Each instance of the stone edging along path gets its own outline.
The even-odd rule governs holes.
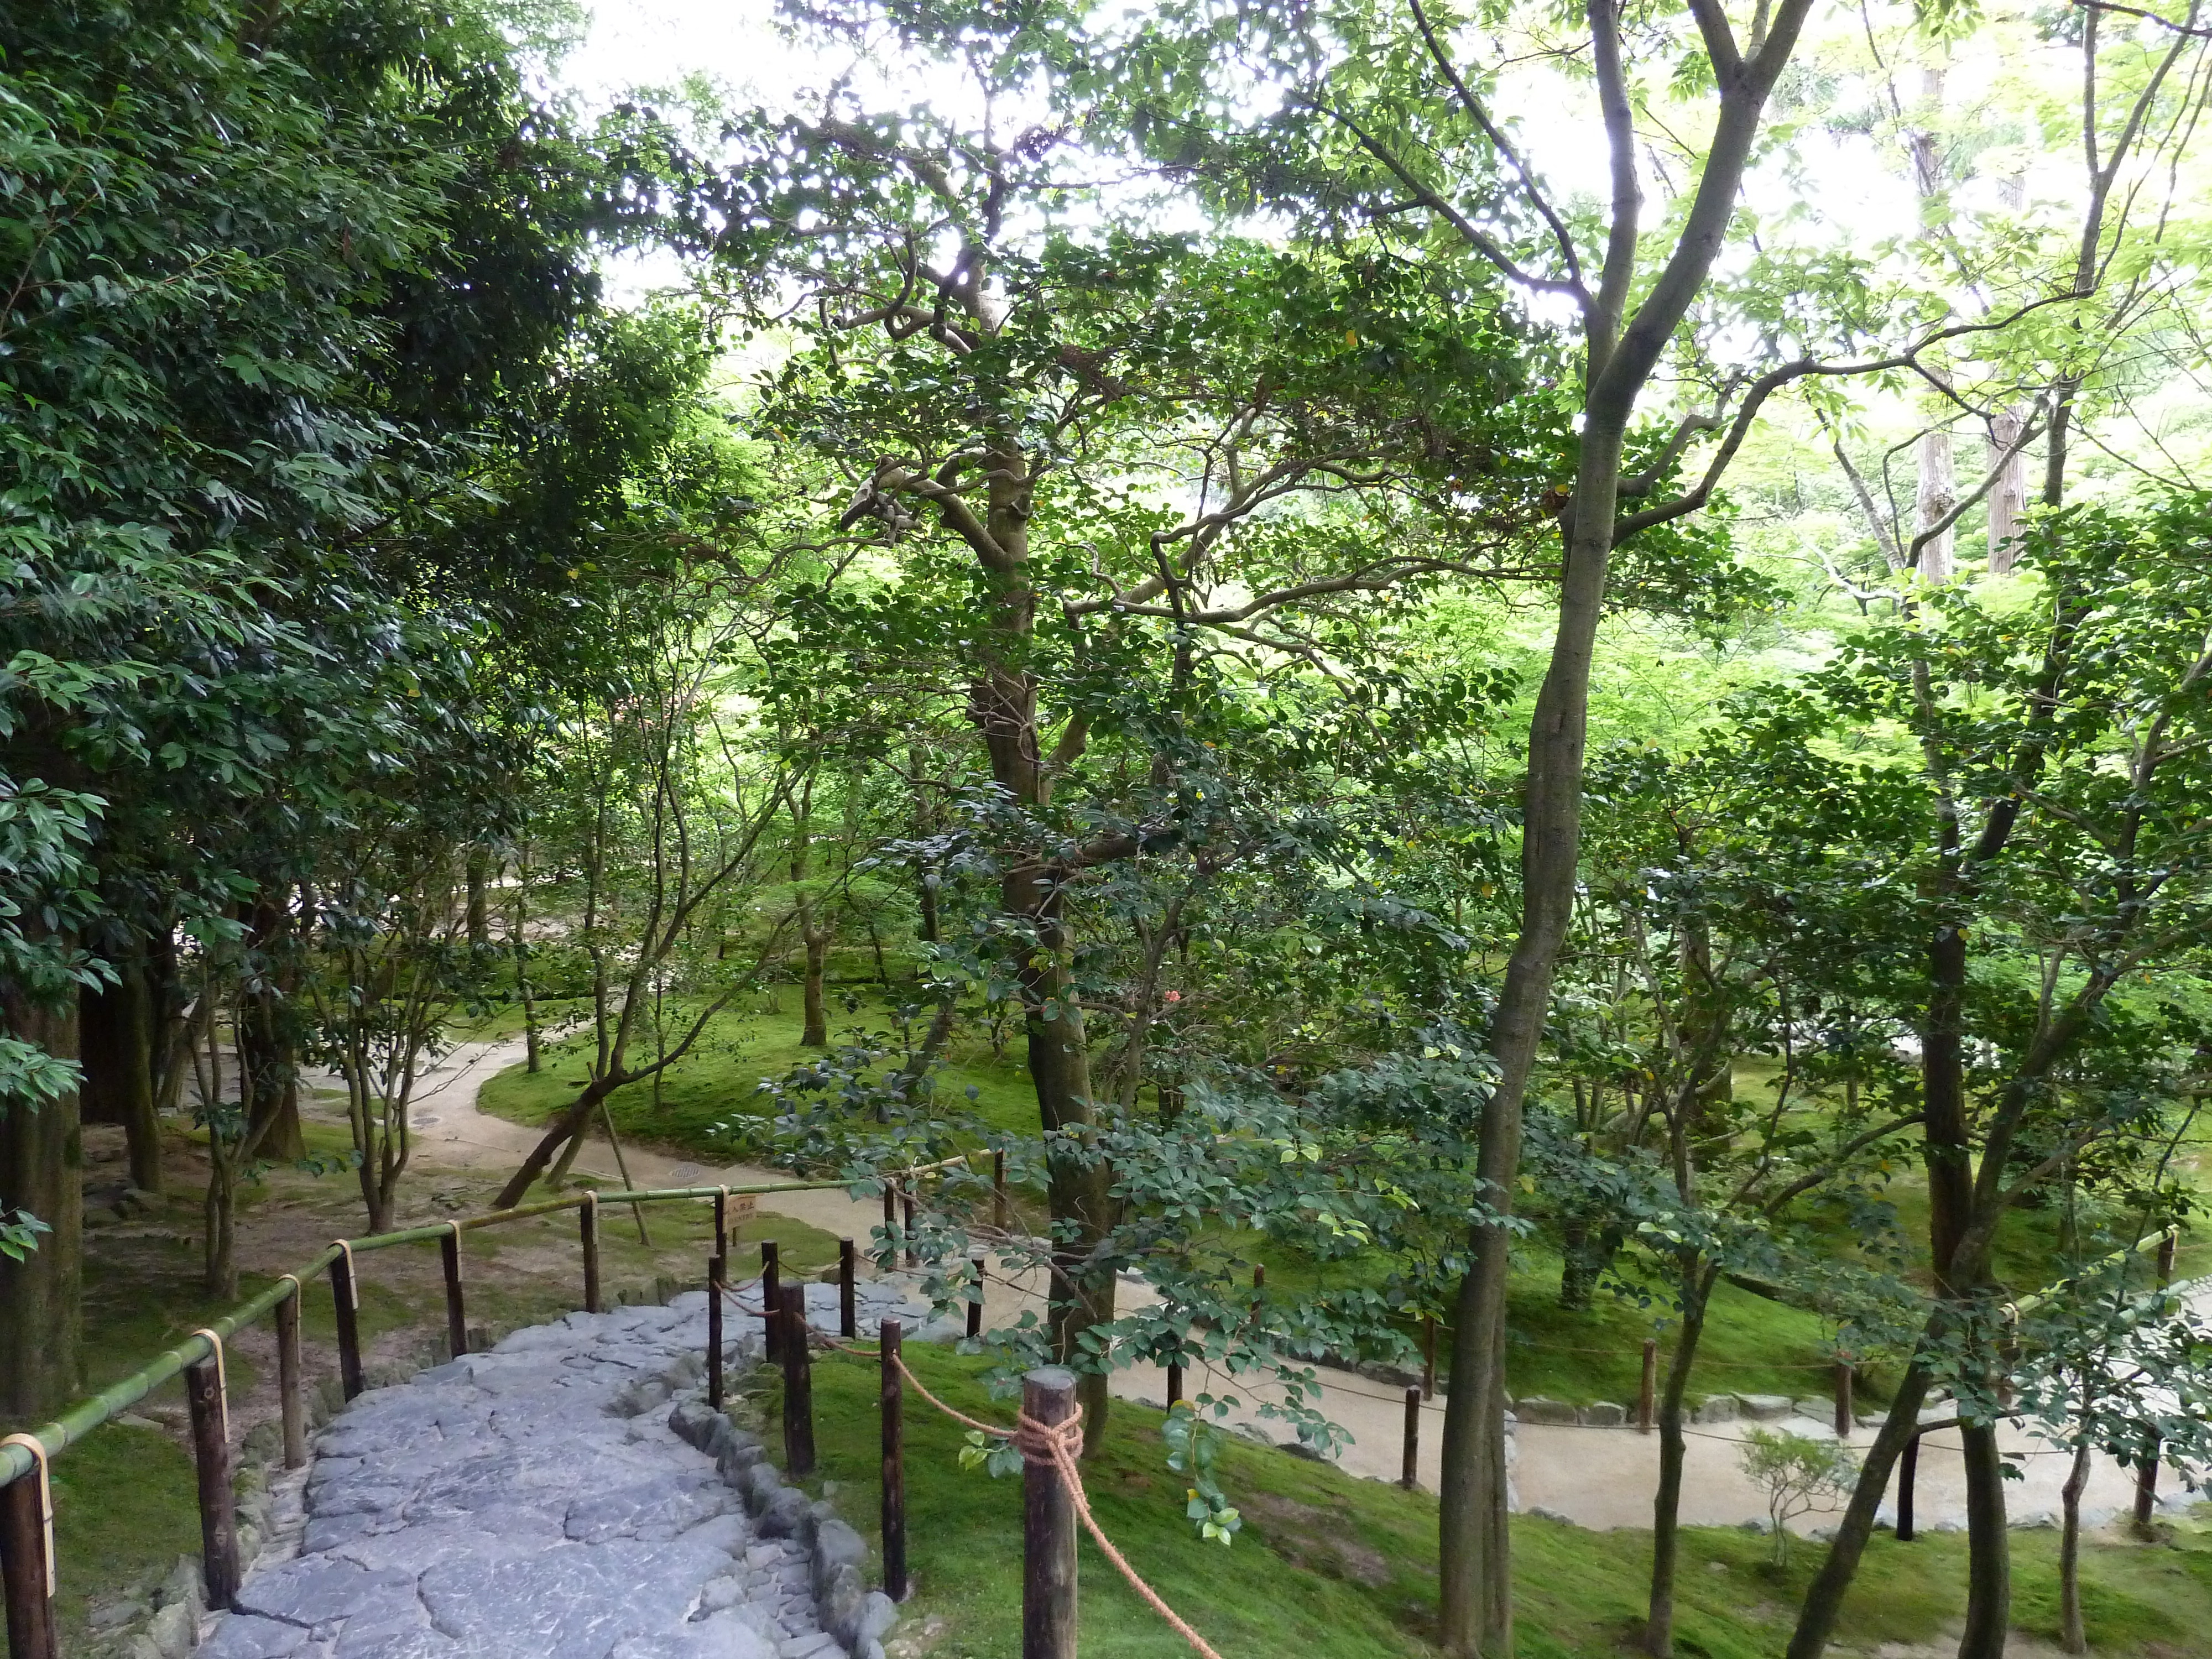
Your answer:
[[[630,1305],[516,1331],[487,1352],[464,1357],[356,1398],[318,1436],[295,1545],[282,1540],[249,1571],[233,1612],[210,1620],[200,1650],[210,1659],[878,1659],[897,1610],[862,1580],[866,1544],[830,1507],[782,1483],[757,1436],[704,1405],[706,1293],[686,1291],[665,1306]],[[725,1361],[739,1375],[763,1358],[757,1323],[738,1319],[726,1333]],[[892,1314],[913,1315],[902,1286],[864,1286],[865,1329]]]

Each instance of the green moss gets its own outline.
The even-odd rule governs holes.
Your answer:
[[[1223,1652],[1336,1656],[1430,1653],[1435,1623],[1436,1500],[1279,1452],[1231,1443],[1223,1459],[1223,1480],[1247,1522],[1231,1548],[1198,1540],[1184,1516],[1182,1481],[1164,1468],[1158,1413],[1116,1401],[1105,1448],[1085,1465],[1086,1487],[1102,1526],[1143,1576]],[[1018,1482],[958,1468],[964,1431],[909,1394],[905,1419],[912,1624],[942,1619],[946,1627],[933,1651],[964,1659],[1010,1659],[1019,1651],[1020,1497]],[[1609,1659],[1626,1646],[1647,1608],[1650,1534],[1627,1528],[1601,1533],[1522,1516],[1514,1522],[1517,1650],[1523,1659]],[[2212,1529],[2185,1522],[2168,1545],[2085,1544],[2082,1572],[2090,1635],[2097,1650],[2191,1659],[2212,1655]],[[1687,1530],[1678,1587],[1678,1651],[1705,1659],[1770,1659],[1784,1647],[1801,1596],[1824,1558],[1820,1546],[1801,1545],[1786,1571],[1769,1565],[1767,1540],[1731,1528]],[[1858,1650],[1936,1640],[1964,1611],[1965,1538],[1939,1534],[1902,1547],[1885,1534],[1873,1540],[1842,1618],[1837,1643]],[[877,1542],[877,1368],[868,1361],[830,1355],[813,1372],[820,1479],[836,1482],[841,1513]],[[1080,1554],[1082,1646],[1086,1659],[1171,1659],[1188,1651],[1086,1541]],[[2056,1534],[2014,1534],[2015,1624],[2033,1634],[2056,1634]],[[987,1362],[915,1347],[908,1361],[934,1394],[973,1417],[1009,1422],[1011,1407],[991,1399],[980,1379]],[[774,1421],[778,1384],[763,1373],[759,1400]]]
[[[759,1084],[820,1057],[823,1051],[800,1046],[802,1020],[797,1012],[726,1012],[714,1018],[694,1049],[666,1070],[657,1091],[650,1080],[617,1091],[609,1100],[619,1131],[628,1138],[704,1158],[727,1158],[730,1146],[718,1127],[729,1119],[766,1115],[769,1109]],[[1035,1133],[1039,1127],[1035,1094],[1020,1064],[993,1056],[986,1042],[956,1042],[934,1085],[943,1097],[1010,1133]],[[584,1079],[589,1035],[572,1035],[546,1047],[544,1069],[532,1075],[520,1063],[485,1084],[479,1103],[487,1112],[534,1127],[567,1104]],[[875,994],[833,994],[832,1042],[889,1043],[894,1029],[890,1010]],[[848,994],[860,1004],[854,1011],[842,1007]],[[970,1085],[978,1092],[971,1106],[964,1099]],[[795,993],[782,1000],[796,1005]]]
[[[52,1471],[58,1563],[56,1611],[61,1648],[65,1652],[81,1650],[88,1604],[125,1587],[163,1577],[181,1553],[197,1559],[201,1547],[196,1480],[190,1454],[157,1430],[110,1424],[54,1461]]]

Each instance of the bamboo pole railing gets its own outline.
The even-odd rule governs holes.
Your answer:
[[[77,1402],[50,1422],[0,1440],[0,1583],[5,1587],[9,1659],[52,1659],[57,1651],[52,1608],[55,1561],[50,1467],[52,1460],[173,1379],[189,1374],[203,1495],[228,1492],[230,1474],[223,1347],[235,1334],[276,1312],[284,1334],[296,1334],[299,1299],[307,1279],[329,1271],[339,1313],[341,1375],[348,1399],[362,1390],[358,1336],[354,1325],[356,1256],[410,1243],[441,1243],[447,1285],[449,1317],[459,1306],[459,1235],[571,1210],[580,1211],[586,1309],[597,1312],[599,1269],[594,1219],[600,1194],[588,1190],[471,1217],[334,1241],[315,1256],[117,1382]],[[609,1201],[633,1205],[714,1200],[719,1231],[729,1198],[849,1188],[850,1180],[823,1180],[652,1189],[610,1189]],[[203,1516],[211,1605],[225,1606],[239,1577],[234,1531],[228,1515],[211,1511]],[[967,1162],[961,1155],[884,1177],[887,1187]],[[305,1461],[294,1429],[298,1402],[284,1401],[288,1463]],[[281,1366],[280,1387],[296,1393],[300,1382],[296,1363]],[[222,1426],[203,1432],[203,1419]]]

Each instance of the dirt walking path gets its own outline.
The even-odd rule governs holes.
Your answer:
[[[1649,1526],[1657,1481],[1658,1437],[1626,1428],[1521,1424],[1515,1432],[1517,1502],[1595,1528]],[[514,1168],[538,1139],[539,1132],[482,1113],[477,1097],[484,1081],[524,1057],[520,1040],[457,1048],[417,1091],[417,1158],[424,1164],[471,1170]],[[1319,1367],[1324,1413],[1353,1437],[1338,1461],[1347,1471],[1377,1480],[1396,1480],[1402,1463],[1404,1392],[1337,1367]],[[1690,1437],[1680,1507],[1686,1524],[1731,1525],[1765,1519],[1765,1500],[1739,1469],[1740,1443],[1750,1423],[1698,1425]],[[2023,1480],[2008,1485],[2008,1506],[2017,1524],[2057,1516],[2069,1456],[2009,1425],[2001,1436],[2006,1451],[2017,1454]],[[1958,1529],[1965,1521],[1965,1485],[1956,1433],[1929,1435],[1920,1455],[1915,1515],[1923,1530]],[[758,1209],[865,1242],[880,1218],[877,1205],[831,1191],[762,1194]],[[743,1164],[711,1166],[642,1148],[625,1147],[631,1178],[639,1186],[767,1183],[789,1178],[787,1172]],[[1186,1395],[1208,1393],[1237,1401],[1226,1420],[1273,1441],[1291,1438],[1283,1422],[1261,1414],[1283,1391],[1272,1381],[1218,1373],[1211,1366],[1195,1369],[1185,1378]],[[2082,1502],[2091,1526],[2125,1514],[2134,1492],[2134,1474],[2100,1456]],[[1043,1306],[1034,1273],[1008,1273],[1001,1262],[992,1270],[987,1301],[993,1324]],[[1435,1491],[1440,1463],[1444,1401],[1440,1397],[1422,1405],[1418,1460],[1420,1484]],[[1162,1368],[1138,1364],[1114,1374],[1115,1396],[1159,1403],[1166,1392]],[[596,1139],[578,1156],[577,1167],[609,1181],[619,1179],[610,1146]],[[1152,1299],[1148,1286],[1124,1278],[1122,1307],[1141,1306]],[[1791,1419],[1772,1425],[1824,1435],[1831,1427],[1811,1419]],[[1815,1511],[1795,1523],[1807,1532],[1833,1523],[1834,1515]],[[1856,1430],[1851,1443],[1869,1444],[1872,1431]]]

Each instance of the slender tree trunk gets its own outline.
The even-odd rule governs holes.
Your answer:
[[[2062,1645],[2069,1653],[2087,1653],[2088,1647],[2081,1601],[2079,1568],[2081,1498],[2091,1472],[2092,1452],[2086,1440],[2075,1448],[2069,1475],[2062,1489],[2062,1527],[2059,1559]]]
[[[490,947],[489,887],[494,873],[489,849],[481,845],[471,847],[465,861],[465,924],[468,944],[472,951],[484,951]]]
[[[305,1139],[299,1116],[294,994],[297,989],[297,939],[285,908],[265,896],[250,905],[246,915],[249,953],[259,963],[258,982],[247,985],[240,1000],[237,1039],[238,1060],[245,1085],[241,1097],[246,1114],[246,1132],[264,1157],[293,1163],[306,1157]]]
[[[15,1429],[43,1422],[66,1404],[78,1383],[82,1258],[82,1158],[76,1094],[72,1091],[33,1109],[20,1100],[0,1104],[0,1212],[25,1212],[50,1227],[21,1261],[0,1253],[0,1423]],[[79,1018],[73,996],[64,1007],[33,1004],[14,985],[0,980],[0,1030],[63,1060],[77,1058]]]
[[[802,904],[800,926],[804,947],[803,1009],[804,1018],[801,1046],[821,1048],[828,1047],[824,987],[827,951],[830,937],[828,927],[819,925],[814,906],[810,902]]]
[[[1672,1659],[1680,1536],[1680,1504],[1687,1442],[1684,1433],[1685,1404],[1713,1278],[1712,1271],[1698,1262],[1684,1263],[1681,1277],[1683,1304],[1681,1322],[1657,1413],[1661,1437],[1659,1481],[1654,1504],[1654,1545],[1644,1647],[1656,1659]]]
[[[1844,1600],[1854,1579],[1899,1456],[1917,1430],[1918,1419],[1929,1384],[1929,1375],[1917,1358],[1906,1368],[1883,1425],[1864,1457],[1852,1493],[1826,1558],[1806,1592],[1784,1659],[1820,1659],[1834,1632]],[[1940,1309],[1931,1323],[1940,1327],[1948,1316]]]
[[[2012,570],[2019,556],[2016,540],[2021,531],[2027,497],[2027,459],[2024,453],[2014,452],[2001,461],[2018,441],[2025,423],[2018,410],[2002,409],[1990,418],[1989,437],[1989,465],[2000,467],[1998,480],[1989,494],[1987,532],[1988,568],[1992,574],[2002,574]]]
[[[1545,1025],[1553,976],[1571,914],[1578,859],[1581,793],[1589,678],[1611,548],[1622,447],[1622,426],[1593,417],[1583,434],[1552,659],[1532,720],[1523,816],[1522,921],[1490,1036],[1499,1073],[1481,1122],[1476,1194],[1496,1218],[1474,1228],[1455,1316],[1452,1390],[1448,1396],[1440,1497],[1440,1623],[1443,1647],[1452,1655],[1509,1655],[1512,1642],[1510,1553],[1503,1431],[1504,1340],[1512,1195],[1520,1161],[1524,1097]]]

